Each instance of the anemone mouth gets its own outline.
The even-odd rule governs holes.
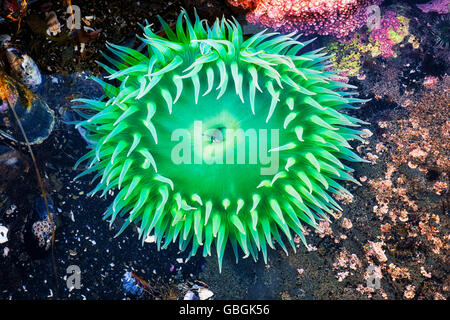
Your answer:
[[[164,149],[153,148],[153,155],[159,167],[159,172],[173,180],[179,191],[189,197],[193,190],[203,199],[210,199],[220,203],[224,199],[235,199],[237,194],[244,199],[252,195],[261,181],[268,178],[260,173],[269,166],[268,162],[271,158],[270,150],[272,137],[271,132],[284,130],[280,122],[281,113],[275,112],[267,123],[267,99],[271,97],[269,93],[255,99],[255,113],[237,97],[233,87],[226,90],[222,98],[217,99],[217,94],[211,93],[198,99],[196,104],[191,103],[194,99],[193,91],[188,87],[184,90],[192,95],[186,94],[173,105],[172,114],[163,112],[155,116],[155,127],[160,137],[158,142]],[[276,175],[278,170],[270,175]],[[170,156],[167,149],[171,150]]]
[[[328,70],[328,57],[321,49],[306,53],[298,53],[308,44],[299,42],[294,34],[286,35],[259,33],[244,41],[240,26],[236,21],[218,20],[210,27],[196,17],[194,24],[181,12],[174,32],[161,20],[167,39],[158,36],[146,25],[142,41],[148,44],[149,57],[132,49],[109,44],[109,49],[117,58],[105,56],[113,67],[100,63],[109,73],[108,79],[119,79],[119,88],[94,77],[105,88],[105,98],[101,100],[77,99],[84,104],[76,108],[96,110],[95,114],[79,113],[85,120],[77,123],[88,131],[87,139],[95,142],[76,165],[89,160],[87,169],[76,178],[95,172],[94,180],[100,180],[91,194],[119,189],[103,217],[112,223],[118,216],[125,217],[125,222],[118,235],[131,223],[139,223],[142,242],[151,232],[157,236],[158,249],[178,240],[180,251],[191,245],[190,257],[202,247],[204,256],[209,255],[214,242],[220,269],[226,244],[230,242],[237,259],[240,247],[245,256],[251,256],[256,260],[260,251],[267,263],[267,246],[274,248],[274,240],[288,253],[284,241],[288,241],[295,251],[292,230],[306,243],[303,223],[317,229],[317,222],[342,209],[331,195],[335,193],[349,193],[337,180],[358,182],[348,173],[353,170],[342,161],[365,161],[351,151],[347,140],[360,139],[361,131],[354,129],[364,122],[340,111],[364,100],[351,97],[355,93],[342,90],[354,87],[336,80],[336,72]]]

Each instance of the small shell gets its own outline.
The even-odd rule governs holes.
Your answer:
[[[9,229],[2,225],[0,225],[0,244],[6,243],[8,240],[7,236],[8,230]]]
[[[202,300],[206,300],[212,297],[215,294],[212,291],[206,288],[200,288],[198,291],[198,295],[201,301]]]

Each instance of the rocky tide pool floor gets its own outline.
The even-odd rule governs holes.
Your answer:
[[[450,80],[448,47],[438,45],[436,32],[439,21],[448,18],[448,14],[422,12],[415,3],[386,1],[381,6],[382,12],[395,12],[390,18],[398,20],[403,29],[390,34],[392,55],[377,54],[377,44],[368,42],[340,42],[330,37],[319,37],[311,47],[327,46],[336,57],[335,66],[351,67],[353,74],[347,74],[349,83],[358,87],[359,97],[372,99],[350,114],[370,123],[364,127],[363,143],[352,144],[357,153],[370,163],[352,165],[355,177],[362,186],[347,184],[354,197],[338,197],[343,210],[331,223],[321,222],[320,230],[306,229],[307,248],[295,237],[296,253],[288,247],[288,255],[275,243],[276,250],[269,250],[267,265],[261,259],[255,263],[251,258],[241,259],[237,265],[231,247],[226,250],[222,273],[218,272],[217,256],[204,258],[199,254],[187,260],[188,252],[179,252],[176,244],[158,252],[155,243],[140,243],[136,227],[129,227],[120,237],[114,238],[122,223],[118,220],[111,226],[101,219],[115,192],[110,192],[105,198],[86,196],[93,188],[88,177],[73,181],[80,170],[74,170],[73,165],[87,151],[83,133],[68,123],[76,118],[72,108],[72,99],[82,97],[98,98],[102,95],[101,88],[87,78],[91,75],[102,76],[97,63],[106,41],[137,47],[135,34],[140,32],[138,24],[148,20],[159,31],[157,13],[173,23],[182,4],[190,11],[195,4],[204,18],[212,20],[220,14],[235,15],[245,24],[245,15],[223,1],[125,1],[129,6],[113,1],[79,1],[84,23],[93,32],[102,30],[85,41],[84,52],[80,53],[80,41],[49,39],[38,30],[44,13],[40,1],[30,2],[29,13],[13,43],[34,59],[43,76],[43,82],[36,92],[54,113],[55,123],[49,138],[32,146],[45,187],[53,203],[56,228],[53,250],[48,236],[39,243],[33,233],[33,226],[37,219],[36,199],[41,193],[28,148],[0,135],[0,227],[0,283],[0,299],[181,299],[195,283],[202,283],[214,293],[214,299],[448,299],[450,287],[448,195],[449,185],[449,120],[448,115]],[[128,270],[147,282],[156,291],[138,297],[123,290],[122,278]],[[67,287],[70,266],[77,266],[81,272],[80,289]],[[7,20],[0,25],[12,36],[18,27],[16,23]],[[65,2],[55,1],[51,7],[60,18],[65,10]],[[365,28],[361,33],[362,38],[370,36]],[[56,286],[54,269],[59,280]],[[351,62],[342,58],[352,56]]]

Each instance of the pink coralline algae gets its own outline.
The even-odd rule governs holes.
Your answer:
[[[449,13],[450,0],[434,0],[424,4],[417,4],[417,7],[425,13],[432,12],[436,12],[440,14],[444,14]]]
[[[402,41],[405,35],[408,31],[404,32],[400,32],[400,29],[402,26],[401,20],[397,18],[397,13],[393,11],[387,11],[383,16],[380,22],[380,28],[373,29],[370,36],[375,42],[379,44],[379,49],[383,57],[387,57],[394,56],[394,51],[393,53],[392,47],[396,44]]]
[[[247,15],[247,20],[251,23],[263,25],[284,32],[298,31],[307,34],[332,35],[338,38],[342,38],[351,34],[356,30],[366,24],[370,18],[374,15],[374,11],[369,10],[369,6],[374,5],[379,5],[384,0],[228,0],[232,5],[239,6],[250,11]]]

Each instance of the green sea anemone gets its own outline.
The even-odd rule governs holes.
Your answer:
[[[193,25],[184,11],[179,15],[174,31],[160,18],[166,38],[156,35],[149,26],[143,27],[144,35],[141,40],[148,45],[148,56],[130,48],[108,44],[109,49],[117,58],[105,57],[112,67],[99,63],[109,74],[106,79],[118,81],[119,86],[94,78],[106,91],[100,100],[76,99],[83,104],[75,107],[89,110],[79,114],[86,119],[76,124],[86,129],[91,150],[78,161],[75,167],[88,159],[87,169],[76,178],[93,172],[100,181],[91,194],[119,190],[104,216],[112,224],[118,215],[125,219],[121,232],[132,222],[137,223],[142,240],[151,235],[156,235],[158,250],[178,240],[180,251],[191,245],[190,257],[203,245],[203,256],[210,255],[213,241],[221,269],[226,242],[230,243],[238,260],[239,246],[246,257],[250,255],[256,260],[260,250],[267,264],[267,246],[274,248],[274,240],[288,253],[283,241],[288,241],[294,250],[293,231],[306,244],[304,234],[305,224],[317,228],[318,222],[341,208],[331,195],[335,193],[349,193],[338,180],[358,182],[348,173],[354,171],[340,160],[364,161],[351,150],[348,140],[359,139],[362,132],[353,128],[364,122],[341,112],[364,100],[352,97],[353,93],[341,89],[354,87],[336,80],[336,72],[329,71],[329,58],[321,49],[303,53],[299,52],[308,44],[297,41],[298,35],[261,32],[245,40],[240,26],[235,20],[219,19],[210,27],[196,16]]]

